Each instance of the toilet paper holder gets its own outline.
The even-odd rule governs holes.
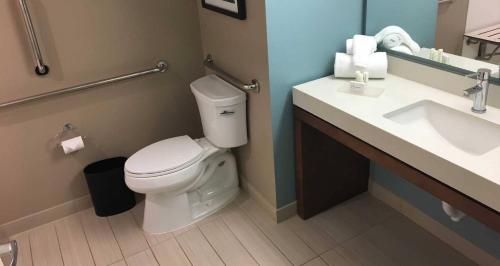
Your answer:
[[[55,137],[55,138],[57,141],[57,146],[61,146],[61,142],[64,141],[63,139],[65,135],[72,133],[73,133],[74,136],[73,137],[79,136],[78,132],[77,131],[77,127],[70,123],[66,123],[63,127],[62,131],[59,132]],[[86,141],[87,137],[82,135],[82,139]]]

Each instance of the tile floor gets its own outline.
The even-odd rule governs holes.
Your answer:
[[[19,266],[96,265],[132,266],[165,265],[304,265],[308,266],[349,265],[475,265],[471,261],[421,228],[371,196],[365,194],[329,210],[306,221],[294,217],[280,224],[275,224],[254,201],[243,195],[223,211],[192,226],[176,232],[162,235],[150,235],[142,231],[139,225],[139,208],[129,212],[106,218],[99,218],[89,209],[12,237],[18,241],[20,246]]]

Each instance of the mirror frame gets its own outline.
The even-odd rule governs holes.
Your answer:
[[[381,48],[381,51],[387,52],[389,55],[412,62],[413,62],[427,66],[437,69],[442,70],[459,75],[464,76],[470,75],[476,73],[469,70],[467,70],[454,66],[436,62],[425,58],[401,53],[383,48]],[[368,2],[370,0],[363,0],[363,8],[362,34],[366,35],[367,28]],[[500,85],[500,77],[490,77],[490,83],[497,85]]]

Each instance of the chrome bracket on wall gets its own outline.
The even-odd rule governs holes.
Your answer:
[[[49,68],[44,62],[43,58],[38,41],[32,21],[32,20],[26,0],[19,0],[19,4],[22,12],[25,25],[34,57],[36,66],[35,65],[35,70],[36,74],[41,76],[49,74]]]
[[[242,90],[246,92],[250,92],[259,93],[260,91],[260,84],[257,79],[253,79],[250,83],[244,83],[239,80],[226,72],[217,66],[214,61],[211,55],[209,53],[204,61],[204,65],[215,72],[217,76],[238,88],[238,89]]]

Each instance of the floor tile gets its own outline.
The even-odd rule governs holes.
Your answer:
[[[93,255],[94,261],[97,266],[106,266],[123,259],[122,253],[115,238],[107,219],[96,216],[93,209],[89,209],[80,213],[80,217],[84,231],[88,241],[90,249]]]
[[[316,223],[320,228],[326,232],[338,243],[342,243],[358,235],[367,230],[372,226],[371,223],[361,217],[362,216],[357,215],[355,211],[350,210],[348,206],[342,205],[344,206],[335,207],[320,214],[314,217],[310,218],[311,222]]]
[[[191,265],[191,264],[183,251],[177,242],[175,238],[172,238],[157,245],[151,248],[156,258],[160,265],[179,266],[187,266]]]
[[[59,241],[61,251],[63,259],[64,265],[69,266],[81,266],[94,265],[94,261],[85,235],[81,223],[79,214],[75,214],[59,220],[54,223]]]
[[[282,223],[288,227],[310,247],[317,253],[315,254],[321,254],[327,251],[332,249],[337,246],[337,242],[317,225],[317,224],[310,220],[304,220],[298,216],[295,216],[291,218]]]
[[[271,265],[275,266],[282,265],[291,265],[289,261],[285,257],[261,231],[253,222],[251,222],[249,217],[239,210],[233,210],[222,217],[224,221],[239,240],[257,262],[261,265]]]
[[[207,239],[222,259],[227,265],[258,265],[248,252],[230,230],[224,222],[220,219],[216,219],[211,221],[211,222],[200,225],[200,228],[203,234]]]
[[[398,265],[396,261],[393,260],[388,256],[381,251],[378,247],[374,245],[369,241],[362,235],[350,240],[341,245],[351,253],[349,254],[353,254],[362,265],[373,265],[394,266]]]
[[[149,249],[131,256],[126,259],[126,264],[129,266],[157,266],[159,265],[154,256],[151,250],[150,251]]]
[[[145,250],[149,248],[143,232],[138,226],[130,212],[126,212],[120,214],[108,217],[112,230],[117,241],[123,254],[123,256],[128,257],[132,255]]]
[[[127,266],[127,265],[124,260],[122,260],[120,261],[112,264],[109,266]]]
[[[339,246],[333,250],[327,252],[321,255],[321,257],[328,265],[333,266],[362,266],[361,262],[356,255],[351,252],[343,247]]]
[[[222,261],[198,228],[196,228],[189,231],[183,233],[176,237],[180,245],[189,259],[193,265],[225,265]]]
[[[375,226],[364,234],[364,237],[385,253],[389,255],[399,262],[408,265],[441,265],[445,264],[462,265],[473,265],[475,264],[459,253],[414,223],[403,216],[399,215],[392,218],[380,225]]]
[[[310,261],[303,265],[306,266],[329,266],[319,257]]]
[[[62,266],[63,264],[62,256],[59,248],[59,244],[55,228],[53,223],[49,223],[34,229],[29,232],[29,239],[31,247],[32,258],[34,266]]]
[[[284,224],[277,224],[253,201],[248,201],[241,207],[247,214],[264,233],[294,265],[301,265],[309,261],[318,255],[300,238]]]

